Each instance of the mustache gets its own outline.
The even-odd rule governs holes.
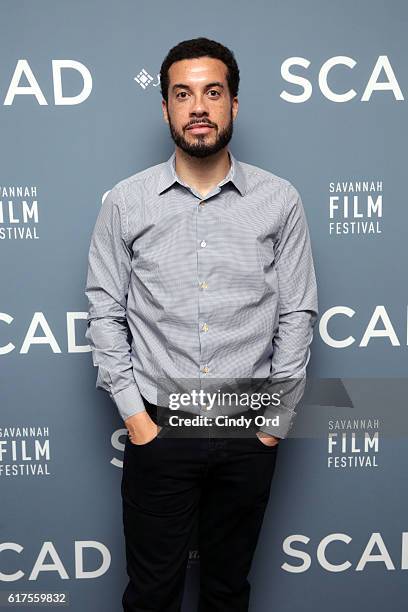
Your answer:
[[[207,121],[203,120],[200,120],[196,121],[187,125],[185,129],[188,129],[193,126],[198,124],[201,125],[203,124],[211,127],[215,127],[215,125]]]

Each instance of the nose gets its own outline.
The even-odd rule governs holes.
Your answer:
[[[191,110],[191,115],[194,116],[198,117],[207,116],[208,114],[205,97],[201,96],[195,96],[194,99]]]

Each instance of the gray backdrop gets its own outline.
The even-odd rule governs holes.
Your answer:
[[[367,379],[354,398],[353,419],[378,414],[377,422],[359,424],[352,450],[351,429],[341,422],[336,431],[343,434],[348,447],[330,452],[329,435],[337,414],[330,406],[320,406],[317,431],[288,438],[281,445],[269,506],[252,571],[252,611],[382,610],[405,611],[407,593],[404,572],[408,567],[407,496],[402,477],[407,456],[405,432],[384,435],[397,402],[404,408],[405,393],[391,400],[386,387],[391,379],[406,377],[407,319],[405,236],[408,218],[405,190],[407,157],[407,37],[408,5],[401,1],[300,1],[148,2],[132,1],[3,2],[1,6],[0,105],[1,144],[0,209],[1,288],[0,333],[1,418],[0,425],[0,586],[1,606],[10,592],[65,593],[73,611],[119,612],[126,576],[120,493],[125,428],[109,396],[95,389],[96,374],[85,338],[87,303],[84,293],[89,242],[103,194],[121,179],[168,158],[174,147],[161,114],[158,72],[167,50],[181,40],[203,35],[221,41],[234,51],[241,70],[240,107],[230,148],[236,157],[291,180],[301,194],[309,223],[319,287],[319,321],[315,330],[308,376],[319,378]],[[198,555],[193,542],[185,598],[185,611],[193,611],[197,590]],[[372,432],[379,432],[375,449],[357,449]],[[359,455],[363,464],[334,467],[333,462]],[[344,222],[353,222],[360,233],[344,233]],[[367,181],[374,190],[358,192],[357,181]],[[348,218],[343,209],[345,194],[350,202]],[[373,378],[383,381],[371,393]],[[330,214],[330,196],[338,207]],[[62,92],[58,92],[58,73],[62,79]]]

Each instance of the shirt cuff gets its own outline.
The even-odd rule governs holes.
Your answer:
[[[275,425],[270,424],[266,423],[259,426],[258,430],[282,439],[286,438],[291,428],[293,427],[294,421],[297,415],[298,414],[294,411],[289,410],[279,411],[279,423]],[[267,414],[263,416],[267,419],[268,415]]]
[[[123,421],[132,416],[146,410],[144,402],[137,385],[136,384],[128,387],[112,395],[112,397],[118,409],[120,415]]]

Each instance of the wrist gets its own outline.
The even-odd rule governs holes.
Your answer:
[[[268,433],[264,432],[261,430],[259,430],[258,433],[262,437],[268,438],[272,438],[280,442],[281,438]]]
[[[132,433],[136,432],[141,433],[151,431],[153,425],[155,425],[153,421],[146,410],[137,413],[126,419],[125,424],[126,428]]]

